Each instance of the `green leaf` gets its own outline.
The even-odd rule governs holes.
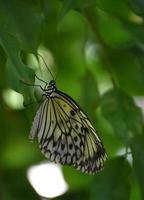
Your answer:
[[[97,6],[101,9],[111,14],[124,19],[128,19],[130,11],[130,9],[127,1],[125,0],[115,0],[117,1],[109,0],[110,1],[104,0],[97,0],[96,3]]]
[[[140,200],[141,198],[140,190],[139,185],[137,178],[133,172],[130,177],[131,187],[131,193],[130,200]]]
[[[123,49],[119,50],[113,49],[115,50],[109,50],[108,54],[110,63],[110,66],[109,66],[114,77],[116,81],[120,86],[122,88],[128,93],[134,95],[144,95],[144,89],[143,84],[144,86],[144,80],[143,76],[144,72],[144,52],[142,48],[138,47],[134,47],[130,49]]]
[[[101,106],[102,112],[104,116],[108,121],[111,125],[113,129],[115,134],[119,137],[127,144],[128,144],[135,135],[138,135],[142,133],[142,124],[143,124],[142,120],[142,115],[140,110],[135,104],[132,98],[128,96],[123,92],[122,91],[115,88],[107,92],[102,96],[101,101]]]
[[[99,93],[96,80],[92,72],[87,70],[85,73],[85,74],[82,80],[82,92],[81,96],[82,106],[88,115],[89,116],[91,116],[91,118],[93,121],[94,123],[96,116],[96,109],[99,103]]]
[[[0,0],[0,30],[6,33],[5,34],[5,35],[12,34],[19,41],[21,48],[26,50],[35,52],[35,50],[38,46],[40,42],[40,33],[42,25],[44,19],[41,13],[39,1],[37,0],[33,2],[32,1],[28,1],[10,0],[12,1],[6,0]]]
[[[107,162],[107,163],[104,170],[97,175],[96,175],[93,183],[91,189],[91,196],[90,200],[96,200],[94,199],[103,200],[128,200],[130,195],[130,183],[128,178],[130,173],[131,169],[128,163],[125,159],[124,157],[118,157]]]
[[[6,84],[5,71],[6,57],[6,55],[2,47],[0,45],[0,66],[2,66],[4,67],[1,67],[0,80],[1,80],[0,83],[0,87],[3,88],[4,88]]]
[[[85,190],[89,189],[90,185],[90,184],[92,181],[94,177],[95,176],[91,176],[87,174],[84,174],[72,167],[67,166],[63,166],[63,170],[65,179],[69,186],[70,186],[70,190],[72,191],[76,190],[74,191],[77,191],[81,189],[85,189]]]
[[[144,1],[142,0],[129,0],[129,5],[130,3],[131,7],[135,13],[144,17]]]
[[[1,184],[2,188],[1,192],[2,198],[0,199],[11,200],[16,200],[20,199],[23,200],[27,199],[28,200],[32,199],[39,200],[40,198],[33,189],[30,185],[27,179],[26,178],[26,172],[27,168],[16,168],[9,170],[7,169],[8,168],[4,169],[2,174],[1,177]],[[16,178],[16,177],[18,177],[17,181]]]
[[[4,1],[0,0],[0,43],[7,56],[6,66],[6,70],[7,76],[6,78],[9,86],[18,92],[23,94],[26,101],[33,98],[30,87],[26,87],[24,84],[20,83],[20,79],[27,83],[34,83],[34,72],[27,66],[23,63],[20,57],[21,50],[25,50],[33,52],[36,52],[36,48],[39,46],[40,31],[43,20],[41,13],[40,8],[38,1],[34,3],[28,1],[24,1],[14,0],[10,1],[6,0]]]
[[[143,174],[144,166],[144,154],[143,156],[144,150],[144,135],[140,135],[142,136],[137,136],[133,139],[131,144],[133,159],[133,165],[135,172],[136,175],[139,182],[141,193],[141,198],[144,199],[144,178]]]
[[[97,25],[99,33],[101,37],[106,44],[111,47],[120,47],[124,45],[129,45],[131,43],[132,39],[131,33],[129,32],[128,28],[126,28],[120,19],[115,17],[112,15],[108,13],[103,12],[100,10],[94,11],[97,12]],[[113,33],[112,35],[111,32],[114,28],[115,31]]]
[[[91,6],[96,3],[95,0],[64,0],[62,9],[61,10],[60,14],[61,18],[60,16],[61,20],[68,12],[70,10],[74,8],[79,9],[77,8],[82,9],[89,7],[90,6]]]
[[[34,81],[34,74],[33,70],[29,68],[29,67],[22,63],[20,56],[20,49],[19,42],[11,35],[5,35],[5,32],[0,31],[0,43],[5,51],[5,52],[7,56],[6,66],[7,78],[8,85],[16,91],[24,95],[24,98],[28,100],[29,99],[33,97],[31,92],[30,87],[26,86],[22,83],[20,82],[21,80],[27,83],[33,83]]]
[[[96,126],[97,131],[98,129],[99,135],[102,139],[104,145],[109,159],[115,157],[116,153],[117,152],[121,149],[124,148],[124,144],[122,142],[114,133],[114,131],[112,127],[109,123],[104,117],[101,111],[100,107],[99,107],[96,112],[96,121],[95,119],[96,123],[95,122]]]

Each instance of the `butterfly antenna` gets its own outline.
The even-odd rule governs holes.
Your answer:
[[[46,63],[43,57],[38,53],[36,54],[41,58],[47,69],[51,75],[54,81],[54,79],[55,79],[53,74]]]
[[[48,83],[40,78],[35,74],[35,78],[38,78],[36,79],[46,84],[47,86]]]

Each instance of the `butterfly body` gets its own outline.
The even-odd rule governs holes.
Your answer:
[[[37,135],[40,148],[42,153],[49,159],[54,162],[63,164],[64,165],[71,165],[85,173],[93,174],[102,169],[106,158],[106,154],[102,143],[91,123],[87,117],[74,100],[69,96],[61,91],[57,90],[56,85],[53,79],[46,87],[46,89],[43,89],[45,98],[38,110],[35,116],[31,130],[29,138],[33,140]]]
[[[56,84],[54,80],[50,81],[50,82],[47,87],[44,91],[45,91],[45,94],[44,95],[48,98],[52,98],[54,94],[54,93],[56,90]]]

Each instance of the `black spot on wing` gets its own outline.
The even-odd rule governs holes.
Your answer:
[[[78,137],[76,135],[74,138],[75,143],[76,142],[78,141]]]
[[[84,130],[86,133],[90,130],[86,127],[85,126]]]
[[[69,144],[70,151],[73,147],[73,144]]]
[[[61,146],[62,152],[64,150],[66,145],[65,144],[61,144]]]
[[[70,114],[73,116],[75,116],[76,113],[72,110],[71,109]]]
[[[78,124],[76,124],[75,127],[76,131],[79,127]]]
[[[54,148],[57,144],[57,142],[55,141],[53,141],[53,146]]]

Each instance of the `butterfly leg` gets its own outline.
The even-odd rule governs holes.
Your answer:
[[[22,83],[28,86],[39,87],[41,87],[39,88],[43,91],[45,91],[42,87],[41,85],[32,84],[26,83],[22,80],[20,80],[20,83]]]

